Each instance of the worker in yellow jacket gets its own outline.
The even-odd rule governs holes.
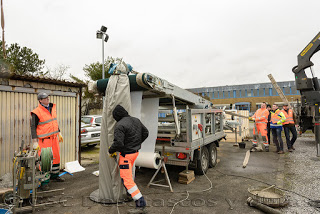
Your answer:
[[[286,120],[285,114],[280,110],[279,110],[277,105],[275,104],[273,104],[271,113],[271,117],[270,126],[273,138],[273,143],[276,145],[278,154],[284,154],[283,145],[283,143],[281,135],[283,124]]]

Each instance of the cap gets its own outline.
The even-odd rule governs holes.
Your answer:
[[[40,92],[37,97],[38,99],[39,100],[44,99],[48,97],[48,94],[44,92]]]

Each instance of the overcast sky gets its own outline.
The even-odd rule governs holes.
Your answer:
[[[319,14],[320,0],[314,0],[205,0],[192,1],[184,0],[156,1],[146,0],[142,1],[62,0],[3,0],[5,20],[5,38],[7,43],[17,43],[22,46],[26,46],[34,50],[41,58],[46,60],[46,65],[52,68],[61,64],[70,66],[69,72],[79,77],[84,78],[83,66],[87,64],[102,60],[102,47],[101,40],[96,39],[96,31],[103,25],[107,26],[110,39],[105,45],[105,56],[123,57],[126,62],[132,65],[135,70],[154,74],[184,88],[201,87],[207,87],[265,82],[269,82],[267,75],[271,72],[277,81],[295,80],[291,68],[297,64],[297,55],[320,30]],[[320,57],[316,55],[313,59],[315,65],[320,64]],[[316,73],[320,78],[320,66],[315,66]]]

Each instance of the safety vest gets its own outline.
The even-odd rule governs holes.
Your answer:
[[[283,112],[278,109],[274,112],[271,111],[271,128],[283,127],[282,126],[282,124],[285,120],[285,118]],[[280,121],[283,122],[280,124],[276,124]]]
[[[36,130],[38,138],[43,139],[43,138],[47,138],[51,136],[57,135],[59,132],[58,124],[56,116],[56,106],[54,103],[51,111],[51,115],[50,112],[48,110],[39,103],[37,108],[32,111],[31,113],[33,113],[37,115],[39,119],[39,122]]]
[[[268,120],[269,111],[266,109],[260,109],[262,108],[258,109],[255,113],[252,118],[255,118],[256,123],[260,123],[267,124]]]
[[[293,124],[295,123],[293,119],[293,111],[294,110],[290,109],[289,108],[288,113],[284,110],[281,111],[284,113],[284,114],[286,118],[286,121],[282,124],[284,125],[289,124]]]

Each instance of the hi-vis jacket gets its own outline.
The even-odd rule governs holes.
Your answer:
[[[282,128],[282,125],[286,120],[285,114],[280,110],[278,109],[274,111],[271,111],[271,117],[270,128]]]
[[[269,112],[266,108],[264,109],[260,109],[262,108],[258,109],[252,117],[252,118],[256,118],[255,119],[256,124],[267,124],[268,120]]]
[[[48,110],[39,103],[37,108],[30,112],[36,114],[39,119],[39,122],[36,130],[38,138],[40,139],[47,138],[51,136],[57,135],[59,133],[59,129],[57,119],[56,110],[56,106],[54,103],[51,111],[51,115],[50,112]]]
[[[284,113],[284,114],[286,118],[286,120],[283,124],[283,125],[290,124],[295,124],[293,116],[293,111],[292,109],[288,109],[288,113],[284,110],[281,111]]]

